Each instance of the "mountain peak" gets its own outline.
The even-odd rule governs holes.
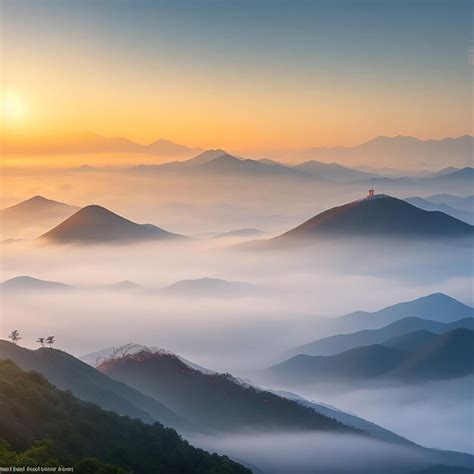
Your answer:
[[[85,215],[110,215],[119,216],[106,208],[100,205],[96,204],[92,204],[86,206],[82,208],[75,214],[76,216]]]
[[[36,195],[30,198],[23,202],[45,202],[52,201],[48,199],[41,195]]]
[[[334,237],[379,237],[392,238],[415,237],[431,238],[450,237],[467,237],[472,236],[474,227],[440,212],[431,212],[420,209],[402,200],[386,195],[370,195],[365,198],[332,208],[313,217],[297,227],[276,238],[277,239],[300,238],[313,238],[317,236]]]
[[[180,236],[168,232],[156,226],[146,225],[141,225],[131,221],[97,204],[92,204],[82,208],[70,217],[54,228],[40,237],[40,239],[65,243],[88,243],[115,242],[154,240],[177,238]]]
[[[41,210],[64,209],[66,208],[73,209],[75,208],[64,203],[49,199],[41,195],[36,195],[2,210],[2,213],[8,212],[12,212],[20,210],[26,210],[30,209]]]
[[[205,151],[194,157],[182,163],[186,166],[199,166],[210,162],[222,156],[227,155],[227,151],[220,149],[211,149]]]
[[[0,284],[1,288],[5,290],[22,290],[20,291],[29,290],[47,290],[72,289],[73,287],[59,282],[43,280],[26,275],[20,275],[22,276],[17,276],[5,281]]]

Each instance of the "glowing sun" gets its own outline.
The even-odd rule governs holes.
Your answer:
[[[27,110],[24,98],[19,94],[15,92],[11,91],[4,91],[0,96],[1,103],[1,107],[2,121],[6,124],[13,125],[17,124],[21,124],[25,119],[27,112]]]

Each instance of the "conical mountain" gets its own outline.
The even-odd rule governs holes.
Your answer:
[[[440,212],[431,212],[420,209],[402,200],[385,195],[377,195],[359,200],[327,210],[319,214],[293,229],[274,239],[277,240],[300,239],[311,239],[317,237],[361,237],[365,238],[376,237],[411,238],[469,237],[473,235],[473,226]]]
[[[0,233],[3,238],[33,238],[50,228],[56,225],[76,212],[80,208],[49,199],[39,195],[37,195],[7,208],[0,210]]]
[[[103,207],[96,205],[91,205],[83,208],[54,228],[40,237],[40,239],[56,243],[101,243],[114,242],[121,243],[158,240],[167,240],[181,238],[181,236],[166,231],[158,227],[149,225],[141,225],[131,221],[116,214]]]

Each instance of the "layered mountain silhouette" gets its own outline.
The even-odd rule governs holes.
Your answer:
[[[376,195],[375,197],[363,199],[330,209],[319,214],[293,229],[271,240],[272,243],[289,243],[293,241],[310,241],[316,238],[352,237],[367,238],[422,238],[426,239],[471,237],[474,232],[474,227],[445,214],[438,212],[429,212],[418,208],[404,201],[385,195]]]
[[[181,280],[159,291],[161,291],[179,296],[208,297],[240,297],[253,295],[256,291],[256,287],[248,283],[236,281],[230,281],[219,279],[205,277],[207,278],[191,279]]]
[[[280,177],[285,178],[312,179],[310,175],[301,170],[272,161],[265,161],[248,159],[232,155],[223,150],[209,150],[202,153],[195,157],[185,161],[176,161],[167,163],[160,165],[141,165],[134,168],[135,171],[142,173],[177,173],[196,176],[215,176],[232,178],[235,177],[252,177],[256,178],[261,177],[276,178]]]
[[[107,375],[131,386],[149,396],[157,399],[180,415],[201,427],[216,431],[258,430],[263,432],[270,430],[325,430],[343,432],[350,429],[332,419],[319,414],[310,409],[266,391],[257,389],[247,384],[242,383],[228,374],[207,374],[191,368],[174,355],[160,352],[156,353],[144,351],[122,357],[105,360],[97,368]]]
[[[162,164],[154,165],[139,165],[134,168],[136,171],[143,172],[168,172],[187,171],[191,171],[218,158],[228,154],[224,150],[218,149],[211,150],[207,150],[193,157],[183,161],[173,161]]]
[[[40,240],[55,243],[69,244],[70,243],[82,244],[93,243],[126,243],[157,240],[170,240],[184,238],[177,234],[173,234],[153,225],[147,224],[141,225],[124,218],[114,213],[103,207],[96,205],[91,205],[83,208],[51,230],[39,237]]]
[[[469,211],[460,210],[450,206],[450,205],[443,203],[438,203],[432,202],[428,199],[424,199],[420,197],[411,197],[411,198],[404,199],[411,204],[421,209],[428,211],[439,211],[472,225],[474,222],[474,207]]]
[[[0,226],[2,237],[16,238],[17,237],[28,238],[33,237],[59,223],[76,212],[79,208],[60,202],[48,199],[42,196],[38,195],[7,208],[0,210]]]
[[[464,328],[474,330],[474,318],[470,317],[449,323],[444,323],[416,317],[409,317],[398,320],[380,329],[368,329],[349,334],[340,334],[323,338],[295,348],[290,351],[291,354],[321,355],[324,356],[334,355],[356,347],[365,345],[382,344],[391,339],[404,336],[415,332],[422,331],[432,335],[439,334],[458,328]]]
[[[336,162],[352,166],[354,164],[360,165],[375,164],[380,167],[391,167],[395,162],[403,169],[435,169],[443,167],[448,162],[455,166],[460,168],[472,165],[472,157],[473,137],[469,135],[454,138],[446,138],[438,140],[422,140],[408,136],[379,136],[359,145],[352,147],[314,148],[279,153],[287,158],[303,161],[315,160],[327,163]],[[27,146],[23,143],[5,143],[3,153],[136,153],[178,158],[194,156],[203,151],[199,149],[176,144],[166,139],[161,139],[147,145],[141,145],[122,137],[105,137],[91,133],[71,135],[68,139],[63,139],[60,144],[46,145],[38,143]]]
[[[173,429],[166,429],[159,423],[148,424],[101,409],[97,405],[84,402],[69,392],[63,392],[36,373],[22,371],[12,360],[0,360],[0,440],[8,443],[11,448],[20,451],[31,448],[35,442],[36,450],[28,450],[28,459],[36,465],[44,461],[46,445],[48,450],[48,461],[53,456],[58,459],[58,464],[67,465],[73,464],[77,472],[116,472],[113,466],[117,466],[127,471],[154,473],[162,465],[165,472],[208,474],[219,472],[230,474],[251,472],[226,458],[215,454],[211,456],[203,450],[197,450],[184,441]],[[393,433],[363,419],[326,406],[311,403],[295,395],[286,392],[278,394],[257,390],[265,396],[265,410],[257,412],[257,423],[271,411],[273,402],[278,401],[276,408],[282,403],[286,403],[285,411],[295,411],[303,413],[313,420],[318,420],[318,430],[331,419],[331,432],[345,434],[352,432],[362,434],[369,433],[371,437],[393,444],[409,446],[422,456],[427,464],[442,464],[446,466],[464,466],[472,468],[473,463],[472,456],[461,453],[428,449],[417,445]],[[74,370],[78,382],[88,378]],[[234,406],[230,404],[228,411],[242,409],[241,405]],[[334,419],[331,415],[346,420],[347,425]],[[101,470],[103,462],[114,465]],[[77,426],[81,426],[81,436],[77,435]],[[83,460],[84,457],[93,457],[99,460]],[[1,455],[5,456],[5,448],[2,444]],[[46,349],[52,353],[59,352],[52,349]],[[202,396],[198,390],[198,399]],[[405,468],[398,472],[407,472]],[[116,382],[116,387],[123,386]],[[40,443],[47,439],[47,444]]]
[[[394,162],[400,167],[406,169],[438,169],[448,163],[458,167],[469,166],[472,162],[472,153],[474,138],[469,135],[453,138],[446,138],[438,140],[422,140],[408,136],[396,136],[392,137],[382,136],[376,137],[362,144],[352,147],[314,148],[291,153],[291,157],[306,160],[317,160],[325,162],[335,162],[353,165],[375,164],[380,167],[392,167]]]
[[[474,308],[463,303],[449,296],[442,293],[436,293],[425,296],[410,301],[394,304],[374,312],[358,311],[339,317],[329,323],[331,332],[342,333],[348,333],[364,329],[375,329],[380,328],[400,319],[408,317],[414,317],[431,320],[443,323],[450,323],[468,317],[474,317]]]
[[[8,143],[4,144],[4,153],[12,154],[59,153],[74,153],[83,154],[88,153],[92,154],[101,153],[119,153],[148,154],[170,158],[187,158],[193,156],[202,151],[201,149],[184,146],[165,139],[159,139],[149,144],[145,145],[139,144],[122,137],[106,137],[91,133],[80,133],[67,136],[63,136],[61,142],[53,141],[55,142],[50,144],[32,142],[28,144],[22,143]]]
[[[325,163],[313,160],[309,160],[294,167],[297,169],[318,178],[338,183],[347,183],[358,180],[369,179],[378,175],[371,173],[369,173],[343,166],[337,163]]]
[[[440,175],[433,177],[432,180],[434,182],[441,182],[444,184],[450,184],[454,186],[463,184],[467,183],[472,185],[474,178],[474,168],[470,166],[466,166],[466,167],[459,169]]]
[[[3,462],[12,462],[16,465],[41,466],[69,466],[82,473],[110,473],[139,472],[145,474],[161,472],[187,474],[250,474],[251,471],[225,457],[192,447],[173,430],[158,423],[149,424],[105,410],[96,405],[80,400],[70,393],[59,390],[37,373],[25,372],[11,361],[0,360],[0,453]]]
[[[196,168],[200,166],[211,162],[223,156],[231,156],[225,150],[219,149],[210,149],[212,150],[207,150],[192,158],[183,162],[174,163],[181,168]],[[241,159],[238,157],[231,157],[239,160]]]
[[[128,386],[110,378],[96,369],[63,351],[47,348],[40,348],[36,350],[30,350],[0,339],[0,359],[10,359],[21,368],[28,371],[33,370],[41,374],[51,383],[63,390],[69,390],[77,397],[85,401],[92,402],[107,410],[113,410],[120,414],[140,419],[146,422],[158,421],[168,426],[177,428],[190,427],[183,419],[155,399],[148,397]]]
[[[418,330],[394,337],[388,340],[383,342],[382,345],[405,351],[411,352],[417,350],[419,347],[424,345],[433,340],[437,337],[437,334],[426,330]]]
[[[74,289],[74,287],[63,283],[38,279],[28,276],[18,276],[5,281],[0,284],[0,287],[3,292],[18,292],[41,291],[61,291]]]
[[[118,292],[139,290],[143,288],[136,283],[127,280],[116,282],[109,284],[89,286],[74,286],[60,282],[44,280],[28,276],[17,276],[0,283],[0,287],[4,294],[12,293],[15,294],[19,293],[20,294],[38,292],[63,291],[76,290],[89,291],[102,290]]]
[[[231,176],[250,175],[254,177],[264,176],[279,177],[277,176],[303,178],[304,174],[295,169],[278,164],[267,164],[254,160],[237,158],[228,154],[224,154],[200,166],[198,171],[208,174],[214,174]]]
[[[267,374],[279,381],[289,385],[296,384],[311,384],[323,382],[341,383],[355,385],[377,379],[410,382],[424,382],[428,380],[447,379],[466,376],[474,372],[473,348],[474,344],[474,330],[458,328],[439,335],[426,334],[426,331],[418,331],[387,341],[383,344],[362,346],[331,356],[318,356],[298,355],[267,370]]]
[[[436,204],[443,204],[460,211],[474,212],[474,195],[463,197],[454,196],[449,194],[437,194],[424,198],[429,201]]]

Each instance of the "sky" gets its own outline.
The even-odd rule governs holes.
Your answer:
[[[381,135],[410,135],[425,139],[472,134],[472,66],[469,62],[469,49],[472,44],[472,2],[461,0],[387,0],[381,1],[351,0],[239,0],[119,0],[0,0],[1,28],[1,68],[2,140],[12,142],[60,141],[65,135],[90,131],[106,136],[122,136],[144,144],[162,138],[193,147],[245,150],[303,148],[317,146],[351,146]]]

